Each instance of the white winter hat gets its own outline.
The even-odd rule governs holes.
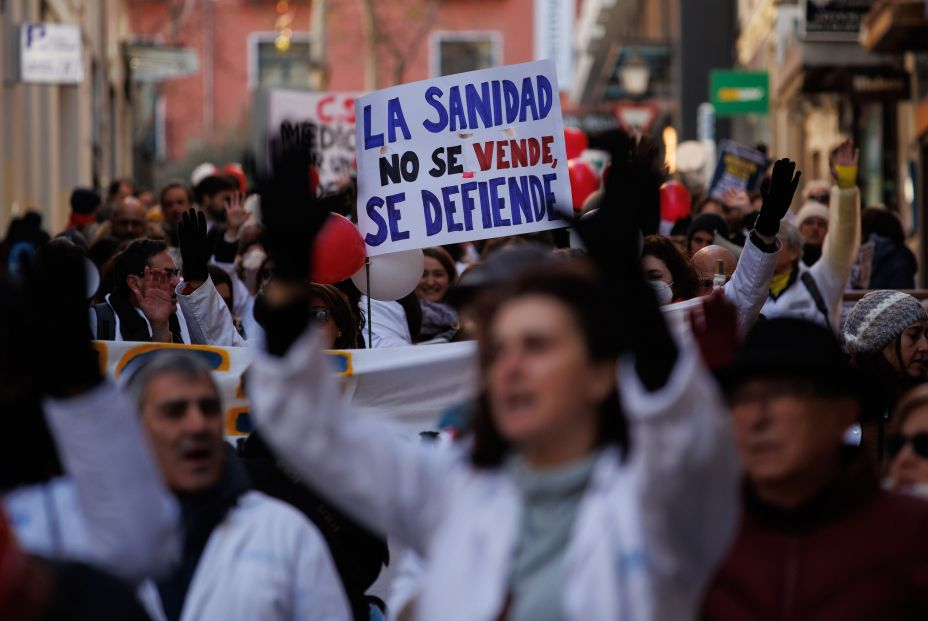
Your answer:
[[[205,162],[197,166],[191,173],[191,186],[195,187],[205,178],[217,174],[218,169],[213,163]]]
[[[823,203],[813,200],[809,200],[798,211],[795,223],[797,227],[802,225],[805,220],[811,217],[817,217],[829,222],[829,207]]]

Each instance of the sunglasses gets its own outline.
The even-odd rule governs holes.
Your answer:
[[[331,314],[329,310],[325,308],[312,308],[310,315],[312,321],[319,324],[323,324],[327,322]]]
[[[915,454],[922,458],[928,459],[928,432],[919,432],[911,436],[906,436],[900,433],[893,434],[888,437],[886,441],[886,451],[890,459],[894,459],[903,449],[907,444],[911,444],[913,450]]]

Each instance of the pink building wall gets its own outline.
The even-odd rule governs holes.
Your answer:
[[[247,124],[251,95],[248,83],[249,35],[256,32],[273,33],[276,16],[274,0],[206,0],[197,3],[181,23],[174,44],[195,48],[199,54],[200,74],[168,81],[161,87],[165,105],[165,134],[168,159],[183,158],[192,146],[200,143],[225,142],[235,138]],[[530,61],[534,57],[533,0],[440,0],[427,31],[494,31],[500,33],[502,65]],[[360,0],[330,0],[327,21],[327,90],[364,90],[364,46]],[[430,77],[430,38],[427,33],[415,46],[411,40],[423,20],[422,15],[430,0],[373,0],[381,22],[403,50],[413,48],[401,81],[410,82]],[[165,41],[171,25],[164,2],[144,1],[131,2],[130,23],[136,37]],[[204,70],[208,59],[204,51],[204,2],[212,1],[213,95],[210,102],[204,98]],[[310,23],[309,0],[289,2],[294,15],[292,28],[295,34],[308,32]],[[386,43],[381,40],[380,49],[379,87],[393,84],[393,58]],[[210,106],[214,130],[206,137],[206,106]]]

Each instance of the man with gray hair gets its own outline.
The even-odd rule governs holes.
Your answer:
[[[838,330],[841,302],[860,243],[860,217],[859,192],[856,186],[858,152],[850,141],[845,141],[838,150],[832,162],[832,169],[836,184],[832,189],[829,205],[829,233],[824,239],[821,258],[808,268],[801,260],[803,253],[803,236],[795,226],[785,221],[781,224],[778,236],[783,247],[778,259],[770,285],[768,298],[760,313],[768,319],[783,317],[798,317],[823,325],[834,331]]]
[[[153,619],[168,621],[203,619],[243,620],[350,619],[347,601],[326,544],[316,528],[297,509],[257,491],[249,491],[246,474],[223,439],[224,419],[220,395],[207,363],[194,352],[164,349],[141,363],[128,381],[127,388],[137,403],[143,428],[166,485],[180,500],[184,543],[182,553],[168,575],[142,585],[139,595]]]

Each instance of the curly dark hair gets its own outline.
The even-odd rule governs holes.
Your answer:
[[[673,279],[672,288],[675,298],[690,299],[696,297],[696,291],[698,287],[698,276],[690,261],[673,241],[668,238],[658,235],[652,235],[644,238],[642,256],[652,256],[662,261],[670,272]]]

